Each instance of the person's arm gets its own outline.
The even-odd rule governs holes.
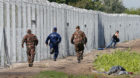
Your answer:
[[[25,35],[22,41],[22,48],[24,48],[24,42],[26,42],[27,38]]]
[[[47,38],[45,43],[46,43],[47,46],[48,44],[49,39],[50,41],[50,34]]]
[[[116,34],[117,38],[119,38],[119,34]]]
[[[74,41],[74,33],[71,38],[71,43],[74,44],[73,39]]]
[[[114,40],[116,36],[116,35],[115,33],[112,37]]]
[[[58,35],[58,43],[62,42],[61,41],[61,37],[62,36]]]
[[[35,43],[36,47],[38,45],[38,41],[37,36],[34,36]]]
[[[87,44],[87,37],[84,38],[84,43]]]
[[[83,36],[84,44],[88,43],[87,42],[87,38],[84,32],[83,31]]]

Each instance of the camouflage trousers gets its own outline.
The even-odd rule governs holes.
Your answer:
[[[84,44],[75,44],[75,49],[77,57],[77,60],[79,60],[83,59],[84,48]]]
[[[32,47],[27,47],[27,52],[28,62],[29,64],[33,64],[34,60],[35,52],[35,47],[30,48]]]

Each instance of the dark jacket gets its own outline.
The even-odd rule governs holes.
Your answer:
[[[51,33],[49,36],[48,36],[46,40],[46,43],[47,45],[49,40],[50,40],[49,44],[54,45],[52,46],[57,46],[61,41],[61,36],[56,32]]]

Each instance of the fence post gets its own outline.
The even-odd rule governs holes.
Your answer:
[[[0,58],[1,66],[4,67],[4,54],[3,47],[4,49],[3,42],[3,32],[4,22],[3,15],[4,17],[3,10],[3,6],[4,8],[3,1],[4,0],[0,0],[0,21],[1,33],[0,31],[1,38],[0,43],[1,47],[0,45],[1,50],[0,48],[1,53],[0,51],[1,55],[0,53]]]
[[[15,14],[16,16],[15,11],[16,11],[15,6],[15,1],[13,0],[11,2],[11,22],[12,30],[11,28],[12,32],[12,41],[11,39],[12,42],[12,46],[13,44],[12,49],[13,50],[12,54],[13,52],[12,57],[13,55],[12,59],[12,63],[15,63],[16,61],[16,55],[17,57],[16,50],[16,22],[15,18],[16,20]]]

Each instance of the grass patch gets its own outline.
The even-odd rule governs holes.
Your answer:
[[[61,72],[51,71],[42,71],[44,72],[39,72],[41,73],[37,75],[32,78],[96,78],[96,76],[92,75],[69,75],[65,73]]]
[[[97,58],[94,62],[94,66],[97,70],[102,71],[109,71],[109,70],[112,66],[116,66],[119,65],[125,68],[127,71],[132,72],[140,72],[140,54],[133,52],[132,52],[129,50],[124,51],[118,50],[117,49],[114,53],[110,54],[105,54],[101,55],[98,57]]]

